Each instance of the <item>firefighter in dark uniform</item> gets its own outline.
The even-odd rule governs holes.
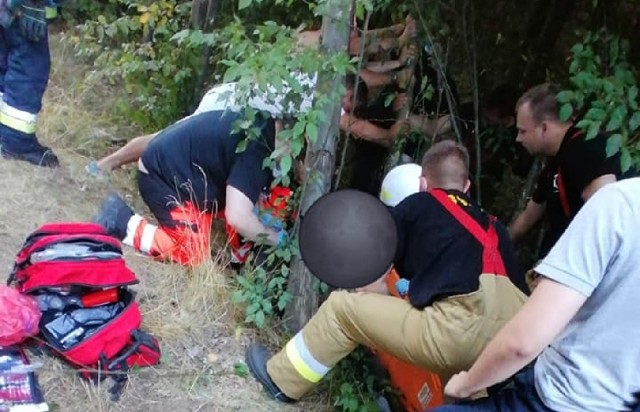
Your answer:
[[[40,0],[7,0],[4,6],[0,5],[0,90],[2,97],[0,104],[0,150],[3,157],[26,161],[40,166],[53,167],[58,166],[58,159],[50,149],[40,144],[36,136],[36,125],[42,102],[42,98],[48,83],[51,62],[48,41],[48,21],[56,17],[58,4],[62,1]]]

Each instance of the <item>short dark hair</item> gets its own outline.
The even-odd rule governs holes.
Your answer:
[[[558,121],[559,119],[559,109],[556,97],[560,90],[559,86],[549,83],[544,83],[531,88],[524,93],[516,103],[516,112],[523,105],[528,103],[534,121],[538,124],[545,120]]]
[[[423,156],[422,163],[422,175],[427,178],[437,187],[446,188],[452,184],[465,185],[469,177],[469,155],[467,150],[463,145],[451,140],[444,140],[432,145]]]

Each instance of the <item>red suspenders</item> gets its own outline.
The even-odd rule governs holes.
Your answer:
[[[569,218],[571,215],[571,211],[566,191],[561,171],[561,170],[558,164],[558,168],[556,182],[558,189],[558,193],[561,206],[566,218]],[[578,131],[570,136],[570,139],[580,136],[584,132]]]
[[[496,218],[490,215],[490,222],[489,227],[486,231],[481,227],[479,223],[468,214],[456,203],[450,199],[447,193],[440,189],[432,189],[429,192],[464,228],[478,240],[483,247],[482,273],[488,273],[503,276],[507,275],[503,260],[499,251],[499,239],[495,227]]]

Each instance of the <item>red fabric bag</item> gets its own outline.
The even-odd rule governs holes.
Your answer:
[[[77,368],[83,369],[81,376],[94,380],[112,376],[116,381],[112,393],[117,399],[125,382],[129,368],[154,365],[160,362],[160,349],[156,339],[139,329],[141,324],[141,314],[130,286],[138,283],[136,276],[127,266],[123,258],[120,240],[106,234],[101,226],[89,223],[58,223],[43,225],[29,236],[17,256],[9,282],[19,291],[35,298],[42,314],[39,325],[42,338],[53,352]]]

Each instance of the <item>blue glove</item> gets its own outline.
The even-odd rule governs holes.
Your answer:
[[[21,33],[28,41],[37,42],[42,40],[45,38],[48,28],[46,11],[44,4],[35,6],[36,5],[22,4],[20,11],[19,25],[20,27]]]
[[[401,297],[405,297],[407,295],[410,283],[408,279],[401,278],[396,282],[395,286],[397,291],[400,295]]]
[[[283,229],[283,222],[279,219],[270,213],[266,211],[261,211],[255,206],[253,210],[258,217],[261,223],[266,227],[271,229],[275,231],[279,231]]]
[[[281,247],[287,244],[289,239],[288,233],[284,230],[282,229],[278,231],[277,247]]]

